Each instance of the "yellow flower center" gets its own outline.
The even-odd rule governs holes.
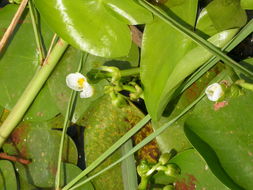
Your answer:
[[[77,82],[80,88],[83,88],[84,86],[85,79],[84,78],[80,78],[80,80],[79,78]]]

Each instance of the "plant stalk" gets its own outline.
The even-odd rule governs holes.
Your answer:
[[[20,5],[18,9],[11,22],[11,23],[3,36],[0,42],[0,53],[2,52],[5,46],[8,41],[8,40],[12,34],[16,26],[24,11],[26,7],[28,0],[23,0]]]
[[[31,104],[43,86],[49,76],[58,62],[68,45],[68,43],[67,43],[61,39],[60,39],[49,56],[45,61],[46,63],[37,71],[32,79],[19,99],[9,115],[3,123],[0,128],[0,148],[1,148],[4,142],[8,137],[14,129],[16,126],[21,120]]]
[[[36,20],[35,16],[35,12],[34,7],[31,1],[28,1],[29,8],[30,8],[29,10],[32,22],[33,29],[34,31],[35,39],[39,53],[39,55],[40,65],[41,65],[45,58],[45,56],[46,54],[42,44],[41,36],[38,29]]]

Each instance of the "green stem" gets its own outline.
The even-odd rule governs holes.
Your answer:
[[[149,115],[148,115],[144,118],[137,124],[115,143],[106,151],[90,165],[75,178],[64,187],[63,186],[62,190],[67,190],[69,189],[81,179],[89,173],[94,169],[100,164],[109,156],[115,151],[124,143],[130,138],[137,132],[151,119]]]
[[[46,60],[46,64],[37,71],[31,81],[28,85],[9,115],[3,123],[1,127],[0,128],[0,148],[1,148],[4,142],[16,126],[21,120],[31,104],[36,97],[42,87],[58,62],[68,45],[65,41],[61,40],[59,40],[52,52]]]
[[[61,177],[61,168],[62,158],[64,142],[66,134],[67,129],[69,125],[72,111],[74,106],[74,103],[76,98],[77,92],[72,90],[70,97],[64,122],[62,133],[60,144],[59,152],[58,156],[58,160],[56,176],[55,181],[55,189],[58,190],[60,189]]]
[[[177,21],[157,7],[149,3],[145,0],[138,0],[140,4],[164,21],[177,30],[185,35],[189,37],[195,42],[201,46],[206,49],[211,53],[213,54],[221,60],[226,64],[227,64],[233,68],[240,71],[245,74],[253,77],[253,73],[247,69],[243,67],[235,61],[221,51],[215,46],[201,37],[199,36],[191,30],[186,27],[182,24]]]
[[[40,63],[41,65],[43,61],[44,61],[45,57],[46,54],[42,44],[41,36],[38,29],[37,24],[35,17],[35,12],[34,7],[31,1],[32,0],[29,0],[28,3],[30,9],[29,10],[32,22],[33,30],[35,35],[35,39],[39,53],[39,57]]]
[[[67,108],[67,109],[64,122],[61,139],[60,143],[60,147],[58,156],[58,160],[57,171],[55,181],[55,188],[56,190],[60,189],[61,179],[61,167],[63,150],[64,142],[66,136],[66,132],[70,122],[73,116],[75,105],[77,94],[77,92],[72,90]],[[80,72],[82,68],[84,57],[84,53],[82,53],[81,56],[80,62],[78,67],[77,72]],[[89,54],[85,54],[85,62],[86,62],[88,55]]]
[[[140,73],[140,68],[138,67],[139,68],[134,68],[130,69],[120,70],[121,76],[122,77],[130,76],[137,75]]]

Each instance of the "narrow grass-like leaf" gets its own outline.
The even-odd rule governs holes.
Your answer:
[[[113,145],[105,152],[98,158],[88,167],[74,179],[64,187],[63,186],[62,190],[66,190],[69,189],[76,183],[90,172],[94,169],[100,164],[116,150],[124,143],[130,138],[137,132],[151,119],[149,115],[147,115],[134,127],[130,130]]]
[[[123,178],[124,190],[126,190],[137,189],[138,185],[137,180],[137,175],[135,161],[134,157],[133,155],[129,157],[122,162],[122,172]],[[133,147],[132,141],[130,138],[121,148],[122,155],[124,155],[128,153]]]
[[[181,89],[181,93],[187,89],[190,86],[197,80],[205,73],[215,65],[219,60],[219,59],[214,56],[213,57],[197,70],[182,86]],[[223,52],[229,52],[245,39],[245,38],[253,32],[253,19],[248,22],[248,23],[234,38],[231,42],[222,49]]]
[[[154,14],[164,21],[169,24],[177,30],[181,32],[189,37],[195,42],[206,49],[220,59],[233,68],[240,71],[245,74],[248,75],[253,76],[253,73],[239,64],[231,58],[225,54],[212,44],[207,41],[191,30],[178,21],[175,20],[172,16],[167,14],[163,11],[157,7],[151,4],[144,0],[138,0],[138,2]]]

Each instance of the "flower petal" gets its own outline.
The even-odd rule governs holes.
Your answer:
[[[207,96],[210,101],[218,101],[224,94],[224,92],[221,85],[218,83],[214,83],[210,85],[206,88],[205,92]]]
[[[82,74],[77,72],[78,73],[73,73],[69,74],[66,78],[66,83],[68,87],[76,91],[82,91],[84,87],[87,82],[87,80]]]
[[[93,96],[94,92],[94,90],[92,86],[88,83],[86,81],[85,86],[86,87],[84,87],[82,92],[80,94],[80,98],[88,98],[92,96]]]

